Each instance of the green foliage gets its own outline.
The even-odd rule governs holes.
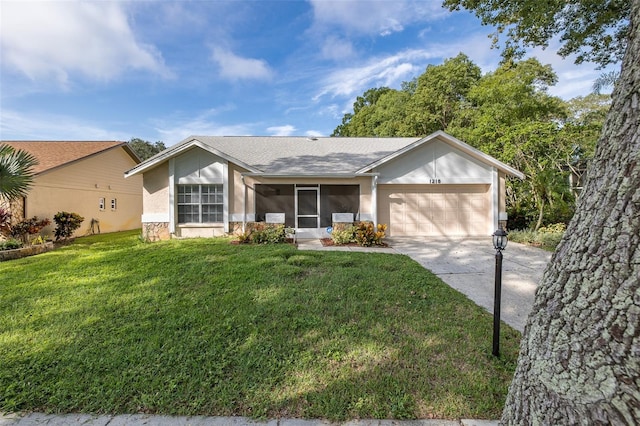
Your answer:
[[[237,239],[240,243],[267,244],[277,244],[286,242],[287,238],[287,228],[282,224],[275,224],[255,223],[251,225],[250,230],[238,236]]]
[[[627,43],[631,5],[630,0],[577,0],[569,2],[562,0],[553,0],[542,3],[538,0],[497,1],[493,0],[444,0],[443,4],[451,10],[466,9],[475,13],[484,25],[491,25],[497,29],[493,35],[494,45],[498,44],[499,36],[506,32],[506,40],[503,55],[507,59],[522,56],[526,47],[540,46],[547,47],[552,39],[559,36],[562,45],[557,52],[564,57],[574,55],[577,64],[587,61],[598,63],[601,67],[620,61],[624,53]]]
[[[447,130],[451,123],[456,119],[467,99],[469,92],[481,79],[481,70],[465,55],[461,53],[452,59],[446,59],[442,65],[429,65],[423,74],[417,78],[417,87],[411,101],[407,106],[407,124],[414,136],[427,135],[438,130]]]
[[[529,245],[538,246],[547,250],[554,250],[560,242],[566,230],[566,224],[562,223],[555,223],[538,229],[537,231],[531,230],[518,230],[510,231],[508,235],[510,241]]]
[[[8,239],[10,240],[0,241],[0,250],[9,250],[21,248],[23,246],[22,242],[15,239]]]
[[[8,145],[0,143],[0,200],[4,199],[10,201],[20,197],[26,196],[33,182],[34,174],[32,169],[39,163],[34,156],[27,152],[22,150],[16,150],[12,147]]]
[[[354,112],[346,115],[334,133],[343,136],[422,136],[437,130],[443,130],[523,172],[526,177],[524,181],[508,180],[507,210],[510,214],[510,224],[516,223],[518,228],[570,220],[574,210],[575,198],[579,191],[570,186],[579,187],[588,162],[592,157],[609,103],[605,96],[592,95],[567,102],[548,94],[548,88],[557,82],[557,77],[552,68],[534,59],[504,61],[495,71],[482,75],[479,68],[463,53],[438,65],[430,65],[422,75],[403,85],[402,91],[385,88],[368,90],[354,105]]]
[[[331,233],[331,237],[332,241],[336,244],[348,244],[355,241],[356,226],[351,225],[341,229],[333,229]]]
[[[387,224],[378,224],[376,228],[372,222],[358,222],[355,227],[355,241],[361,246],[365,247],[369,247],[375,245],[382,245],[385,237],[385,232],[387,228]]]
[[[165,145],[162,141],[158,141],[152,144],[151,142],[137,138],[132,138],[128,143],[130,148],[134,151],[139,158],[143,161],[162,151],[166,149]]]
[[[85,218],[76,213],[64,212],[59,212],[54,216],[54,220],[56,224],[55,235],[56,240],[67,239],[73,235],[74,231],[78,229],[81,225]]]
[[[30,243],[30,236],[37,234],[39,234],[44,227],[48,226],[51,222],[48,218],[40,219],[36,216],[29,219],[25,219],[15,224],[11,228],[11,235],[16,238],[19,238],[26,244]]]
[[[321,418],[339,422],[361,418],[499,418],[518,354],[520,334],[504,324],[501,328],[501,358],[490,356],[491,315],[406,256],[372,253],[301,251],[290,245],[231,245],[226,238],[175,239],[145,245],[138,240],[139,231],[82,237],[56,251],[0,264],[2,279],[0,347],[0,412],[105,413],[149,413],[171,415],[249,416],[255,418]]]

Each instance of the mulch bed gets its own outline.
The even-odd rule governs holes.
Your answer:
[[[361,247],[360,245],[354,242],[345,244],[335,244],[333,240],[330,238],[321,238],[320,240],[322,244],[322,246],[326,247],[329,246],[335,246],[356,247]],[[388,243],[381,243],[383,244],[370,246],[369,248],[384,248],[389,247]]]

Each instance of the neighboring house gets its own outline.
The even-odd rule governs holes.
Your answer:
[[[16,149],[27,151],[37,158],[39,164],[34,168],[35,178],[33,184],[26,197],[10,204],[14,223],[24,218],[38,217],[51,219],[52,224],[45,229],[45,233],[51,234],[55,228],[53,217],[57,212],[64,211],[77,213],[85,218],[75,235],[83,235],[93,232],[111,232],[141,228],[140,218],[142,213],[142,178],[138,176],[128,179],[124,178],[123,173],[141,162],[126,142],[78,141],[0,141]]]
[[[178,237],[212,236],[244,230],[248,222],[265,220],[268,213],[284,213],[285,225],[296,228],[299,238],[324,236],[326,228],[334,223],[334,213],[350,213],[346,219],[365,220],[388,225],[387,234],[391,236],[471,236],[490,235],[496,229],[501,212],[505,211],[505,176],[524,177],[522,173],[443,132],[438,132],[422,138],[232,137],[192,136],[129,170],[125,175],[130,179],[143,175],[143,233],[151,239]]]

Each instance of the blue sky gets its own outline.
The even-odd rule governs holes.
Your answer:
[[[466,12],[450,12],[440,6],[441,0],[353,1],[349,0],[227,1],[60,1],[0,0],[0,140],[127,140],[136,137],[172,145],[190,135],[279,135],[328,136],[350,110],[355,97],[372,87],[395,87],[423,73],[428,64],[438,64],[462,51],[486,72],[494,70],[501,57],[488,38],[493,28],[481,26],[478,19]],[[564,60],[555,54],[557,44],[545,49],[530,50],[530,55],[552,65],[560,80],[550,93],[567,99],[588,94],[595,78],[603,72],[592,64],[574,65],[571,58]]]

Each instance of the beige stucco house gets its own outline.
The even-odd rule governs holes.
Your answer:
[[[2,141],[1,143],[29,152],[38,160],[39,164],[34,168],[35,180],[26,197],[11,204],[11,211],[14,222],[23,218],[37,217],[50,219],[52,224],[44,229],[45,233],[52,234],[55,227],[53,217],[57,212],[64,211],[77,213],[84,217],[84,222],[74,235],[78,236],[99,231],[103,233],[141,228],[142,200],[142,177],[138,175],[125,180],[123,173],[141,162],[126,142],[108,141]]]
[[[138,165],[124,174],[129,179],[143,176],[143,231],[150,239],[178,237],[214,236],[243,230],[249,222],[284,217],[285,225],[295,228],[298,238],[326,236],[326,229],[336,221],[365,220],[387,224],[389,236],[476,236],[493,234],[505,209],[505,177],[510,176],[524,178],[522,173],[442,131],[422,138],[229,137],[192,136]]]

